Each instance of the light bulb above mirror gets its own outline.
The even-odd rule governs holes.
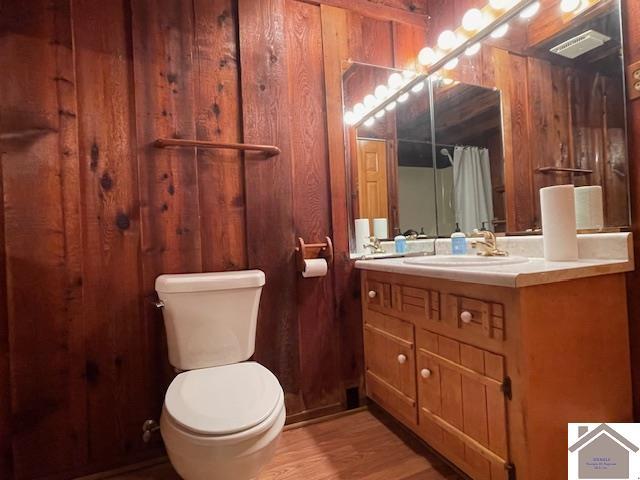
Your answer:
[[[516,4],[518,3],[518,0],[489,0],[489,5],[495,10],[506,10],[511,8]]]
[[[442,67],[446,70],[452,70],[456,68],[458,66],[459,62],[458,58],[454,58],[451,60]]]
[[[465,13],[462,19],[462,26],[466,31],[473,32],[477,31],[481,29],[485,26],[485,20],[482,11],[476,8],[472,8]]]
[[[389,90],[386,85],[379,85],[375,88],[374,93],[375,97],[380,101],[382,101],[388,97],[389,91]]]
[[[390,76],[388,80],[388,85],[391,90],[396,90],[400,88],[402,86],[403,82],[403,78],[401,74],[396,72],[395,72],[390,75]]]
[[[582,2],[582,0],[562,0],[560,7],[562,12],[567,13],[573,12],[579,8]]]
[[[351,111],[347,111],[344,115],[344,122],[348,125],[354,125],[357,121],[358,120],[356,115]]]
[[[429,47],[425,47],[419,52],[418,57],[418,61],[421,65],[425,66],[429,66],[434,64],[439,60],[439,56],[433,49]]]
[[[478,53],[481,49],[481,44],[479,43],[477,43],[469,47],[465,50],[465,55],[468,56],[472,56]]]
[[[411,90],[411,91],[415,93],[422,91],[425,85],[425,83],[426,82],[422,81],[413,86]]]
[[[492,38],[497,39],[501,38],[505,36],[509,29],[509,25],[505,23],[494,30],[490,35]]]
[[[460,41],[456,33],[450,30],[444,30],[439,36],[437,42],[439,48],[446,51],[451,50],[455,48],[459,45]]]
[[[526,8],[520,13],[520,17],[523,19],[529,19],[535,16],[538,12],[540,8],[540,2],[535,2]]]

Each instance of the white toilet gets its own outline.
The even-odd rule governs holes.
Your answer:
[[[163,306],[170,364],[183,372],[174,379],[167,391],[160,423],[161,432],[169,458],[176,471],[186,480],[253,480],[275,453],[276,444],[285,422],[284,393],[276,377],[259,363],[245,361],[254,353],[257,318],[261,291],[266,279],[262,270],[235,272],[169,275],[158,276],[155,286]]]

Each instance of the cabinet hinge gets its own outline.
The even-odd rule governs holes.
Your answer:
[[[501,389],[506,398],[510,400],[512,399],[512,383],[510,377],[506,376],[508,377],[505,377],[501,386]]]
[[[507,480],[516,480],[516,471],[514,463],[510,463],[505,465],[505,469],[507,470]]]

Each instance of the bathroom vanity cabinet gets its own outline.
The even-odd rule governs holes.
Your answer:
[[[567,478],[567,422],[623,422],[632,420],[628,333],[624,274],[619,273],[518,288],[485,285],[370,270],[362,271],[363,320],[367,395],[475,480],[514,479],[539,480]]]

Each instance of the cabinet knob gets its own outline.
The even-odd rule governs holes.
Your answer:
[[[377,296],[377,292],[374,290],[370,290],[368,293],[369,298],[373,299],[374,298]]]
[[[432,373],[430,369],[424,368],[426,369],[422,369],[420,373],[423,378],[425,378],[425,379],[430,377]]]
[[[397,358],[397,360],[399,364],[403,364],[406,363],[407,357],[403,354],[399,354]]]
[[[467,311],[463,311],[460,315],[460,318],[462,322],[467,324],[471,322],[473,318],[473,316],[471,312]]]

